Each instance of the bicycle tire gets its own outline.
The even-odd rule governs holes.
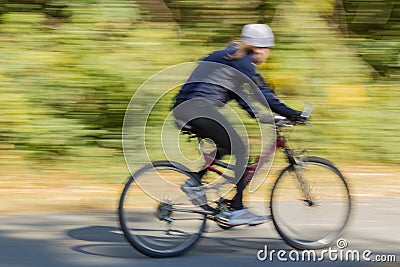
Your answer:
[[[168,218],[172,218],[172,222],[164,221],[153,214],[160,209],[161,203],[166,203],[174,208],[181,208],[193,210],[200,210],[200,208],[193,206],[179,187],[178,183],[161,194],[168,194],[171,199],[163,201],[146,191],[146,187],[142,187],[140,179],[149,177],[144,175],[155,174],[163,178],[167,175],[171,177],[177,182],[177,177],[180,177],[179,182],[184,182],[184,180],[193,178],[185,167],[179,163],[166,161],[158,161],[146,165],[129,177],[121,194],[118,209],[120,224],[125,237],[134,248],[145,255],[156,258],[177,256],[189,250],[198,240],[205,229],[206,223],[206,215],[199,213],[193,213],[172,211]],[[157,205],[157,208],[148,208],[149,199],[152,203]],[[162,187],[162,183],[160,180],[155,184]]]
[[[300,189],[294,174],[295,169],[295,165],[290,165],[281,171],[273,187],[270,199],[270,209],[274,225],[278,233],[288,245],[301,250],[326,248],[339,238],[340,238],[350,217],[351,209],[351,199],[348,185],[342,173],[328,160],[318,157],[304,157],[302,160],[305,167],[301,177],[306,180],[307,188],[314,200],[312,201],[307,201],[303,198],[298,198]],[[333,216],[332,220],[326,216]],[[308,230],[311,234],[306,234]],[[321,208],[322,204],[326,205]]]

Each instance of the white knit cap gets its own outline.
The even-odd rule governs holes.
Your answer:
[[[268,25],[264,24],[248,24],[243,27],[241,34],[241,37],[242,41],[250,45],[257,47],[269,47],[274,46],[274,36],[272,30]]]

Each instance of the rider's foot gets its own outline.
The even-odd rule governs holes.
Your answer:
[[[229,212],[227,224],[231,226],[245,225],[249,225],[252,226],[260,224],[265,223],[271,220],[271,216],[260,216],[255,214],[246,208],[244,208],[240,210],[236,210]]]
[[[205,190],[204,185],[199,184],[199,182],[191,178],[185,181],[185,183],[181,186],[181,190],[185,193],[188,198],[194,205],[199,206],[207,205],[206,191]]]

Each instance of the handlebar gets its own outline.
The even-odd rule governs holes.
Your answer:
[[[311,126],[311,124],[307,122],[307,121],[311,115],[312,112],[314,108],[312,104],[308,103],[307,103],[305,107],[300,116],[300,117],[304,118],[304,120],[294,121],[290,120],[283,116],[277,115],[274,116],[275,126],[278,128],[288,126],[292,126],[300,124]]]

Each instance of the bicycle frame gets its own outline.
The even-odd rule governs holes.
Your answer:
[[[264,151],[255,163],[249,164],[246,166],[245,177],[247,177],[251,174],[255,173],[257,169],[262,167],[265,163],[269,161],[277,148],[283,148],[287,156],[289,161],[291,161],[291,150],[287,148],[286,143],[286,138],[280,134],[279,128],[277,128],[277,137],[273,143],[268,147]],[[232,179],[234,178],[226,175],[220,170],[214,167],[214,165],[227,169],[232,170],[236,167],[235,166],[221,161],[206,153],[203,153],[204,158],[206,163],[205,164],[205,168],[209,171],[211,171],[225,178]]]
[[[306,122],[306,121],[310,116],[313,109],[313,105],[307,104],[303,111],[301,115],[305,120],[296,122],[288,120],[287,118],[280,116],[274,116],[275,123],[276,137],[275,141],[265,150],[254,164],[247,164],[245,172],[245,176],[249,181],[253,175],[256,171],[259,165],[260,169],[267,161],[269,161],[274,152],[278,148],[282,148],[290,165],[299,165],[299,162],[296,160],[295,153],[293,150],[287,147],[286,140],[285,136],[281,135],[280,127],[293,126],[297,124],[301,124],[310,126],[312,125]],[[234,170],[235,166],[230,164],[225,163],[215,158],[208,153],[202,152],[205,160],[205,165],[203,169],[206,169],[215,173],[227,179],[231,179],[234,177],[227,176],[221,171],[212,166],[214,165],[219,166],[226,169]],[[300,176],[297,178],[301,180]]]
[[[296,156],[296,152],[292,149],[287,146],[286,138],[281,132],[281,127],[290,126],[294,126],[296,123],[284,119],[280,121],[275,125],[276,129],[276,138],[274,142],[264,150],[260,156],[255,163],[248,164],[245,171],[244,176],[246,180],[246,183],[250,182],[258,168],[261,168],[264,164],[270,160],[276,149],[281,148],[284,153],[289,164],[293,167],[299,187],[303,193],[304,200],[309,206],[313,205],[313,200],[310,194],[307,182],[302,178],[302,171],[303,166],[300,158]],[[226,175],[220,170],[213,166],[218,166],[225,169],[234,170],[235,165],[225,163],[215,158],[211,154],[203,152],[203,155],[206,163],[204,168],[209,171],[213,172],[226,179],[226,181],[233,181],[234,177]],[[220,183],[217,183],[216,186],[218,189],[218,184],[224,184],[224,182]],[[312,125],[310,124],[304,124],[307,125]]]

